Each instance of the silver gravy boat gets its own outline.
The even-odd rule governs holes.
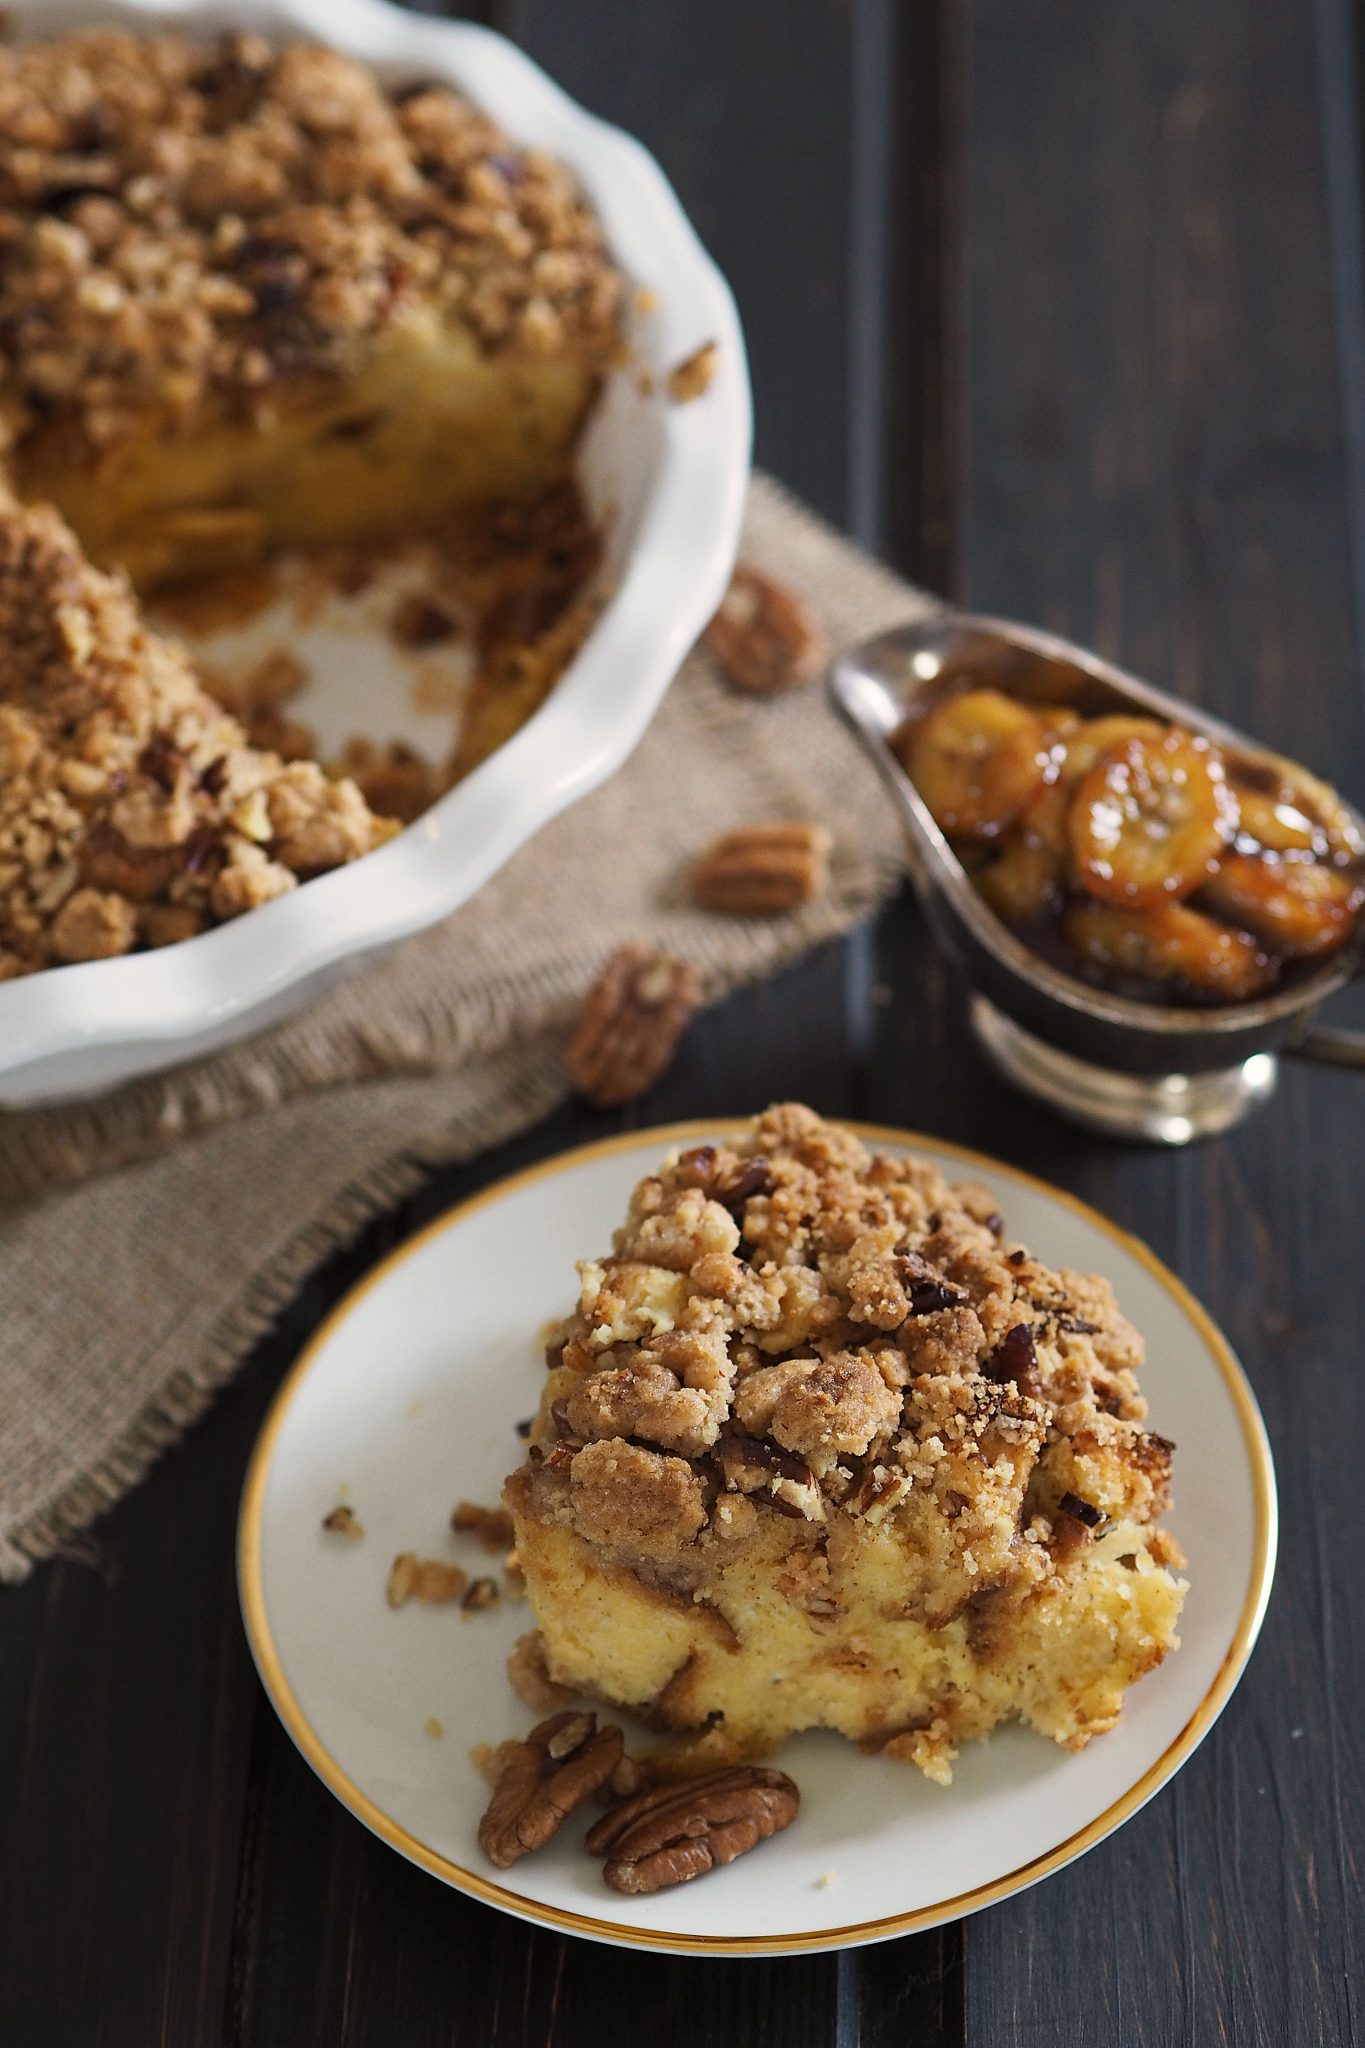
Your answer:
[[[1336,1064],[1365,1067],[1365,1035],[1315,1026],[1316,1009],[1365,968],[1365,914],[1349,944],[1321,966],[1262,998],[1205,1009],[1143,1003],[1093,986],[1042,958],[998,919],[978,892],[889,744],[892,735],[944,673],[1000,688],[1024,701],[1068,704],[1084,714],[1135,710],[1175,722],[1256,759],[1267,750],[1216,719],[1055,636],[994,618],[945,611],[867,641],[836,660],[826,681],[830,700],[874,762],[898,809],[907,838],[911,876],[931,928],[972,984],[972,1026],[987,1055],[1007,1078],[1070,1119],[1119,1137],[1178,1145],[1228,1129],[1273,1091],[1280,1053]],[[1365,837],[1365,818],[1348,805],[1349,814]]]

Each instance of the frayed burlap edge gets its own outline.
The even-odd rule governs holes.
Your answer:
[[[457,1163],[528,1128],[566,1097],[562,1043],[596,959],[590,943],[503,970],[485,947],[483,985],[464,986],[459,1002],[432,985],[403,1011],[372,1001],[369,1016],[328,1008],[213,1060],[132,1086],[126,1094],[27,1118],[4,1134],[4,1213],[44,1208],[76,1183],[120,1179],[114,1169],[144,1170],[156,1155],[208,1143],[213,1127],[263,1122],[290,1100],[335,1096],[359,1106],[370,1088],[405,1080],[421,1091],[421,1117],[408,1116],[387,1150],[381,1137],[317,1183],[319,1203],[292,1237],[262,1243],[260,1265],[223,1297],[229,1305],[198,1332],[194,1355],[163,1360],[163,1377],[141,1404],[126,1410],[103,1445],[30,1496],[0,1537],[0,1580],[24,1577],[38,1559],[72,1543],[89,1522],[119,1499],[199,1416],[317,1265],[439,1165]],[[879,803],[869,810],[856,864],[833,875],[830,893],[775,928],[767,919],[756,929],[641,896],[641,916],[699,968],[709,1000],[762,978],[849,930],[890,894],[903,874],[898,835]],[[759,561],[774,556],[826,611],[837,645],[937,606],[855,551],[766,479],[756,479],[751,513]],[[694,723],[710,729],[721,749],[732,736],[735,707],[695,656],[680,682]],[[832,720],[813,759],[808,738],[801,770],[818,789],[826,746],[847,787],[853,745]],[[776,772],[758,766],[754,800],[780,810],[793,799],[780,758]]]
[[[103,1456],[42,1511],[0,1535],[0,1583],[18,1583],[34,1566],[73,1540],[145,1477],[152,1466],[198,1419],[291,1302],[310,1273],[356,1237],[366,1224],[413,1192],[433,1169],[463,1162],[529,1128],[551,1114],[570,1094],[562,1060],[564,1029],[547,1032],[545,1046],[529,1060],[525,1040],[498,1048],[502,1054],[517,1053],[521,1065],[490,1115],[469,1119],[425,1145],[409,1146],[379,1162],[342,1188],[253,1279],[246,1291],[214,1328],[197,1366],[174,1373]],[[795,963],[815,946],[845,934],[898,885],[900,868],[887,862],[868,901],[842,904],[840,913],[804,923],[778,949],[776,961],[710,992],[714,1000]],[[125,1164],[161,1148],[145,1140],[129,1150]],[[431,1071],[431,1063],[413,1060],[410,1072]],[[391,1065],[372,1078],[392,1079],[397,1069]],[[257,1106],[264,1109],[276,1098],[271,1090]]]
[[[499,1113],[424,1147],[410,1148],[377,1164],[345,1186],[254,1278],[245,1293],[218,1322],[197,1365],[174,1374],[106,1453],[42,1511],[0,1536],[0,1583],[17,1583],[28,1577],[34,1566],[66,1546],[143,1479],[160,1456],[182,1438],[239,1369],[245,1357],[285,1311],[308,1276],[380,1214],[413,1192],[434,1168],[459,1163],[514,1136],[550,1114],[569,1094],[558,1044],[549,1044],[532,1067],[519,1074],[515,1091],[501,1102]]]

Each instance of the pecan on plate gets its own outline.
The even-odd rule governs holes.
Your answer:
[[[512,1517],[505,1508],[489,1508],[462,1499],[451,1512],[450,1525],[453,1533],[474,1535],[486,1551],[503,1554],[512,1547],[514,1536]]]
[[[688,887],[695,902],[706,908],[735,915],[766,915],[792,910],[818,896],[826,884],[831,839],[828,830],[820,824],[794,822],[747,826],[727,833],[714,840],[691,868]]]
[[[702,1875],[718,1865],[728,1863],[795,1820],[801,1800],[797,1786],[785,1773],[766,1767],[738,1766],[676,1785],[647,1790],[611,1809],[590,1829],[585,1842],[589,1852],[607,1857],[603,1877],[612,1888],[627,1894],[648,1894]]]
[[[595,1713],[570,1710],[549,1717],[533,1728],[525,1740],[508,1748],[488,1809],[478,1827],[479,1846],[496,1866],[507,1869],[524,1854],[544,1846],[571,1813],[611,1777],[623,1754],[623,1735],[616,1724],[598,1730]]]
[[[826,665],[828,646],[825,631],[814,611],[796,592],[751,566],[740,564],[735,570],[729,590],[704,633],[703,640],[736,688],[755,695],[771,695],[815,679]]]
[[[672,368],[667,377],[666,386],[669,398],[675,405],[688,403],[704,395],[713,381],[719,358],[719,350],[716,341],[708,341]]]
[[[400,1608],[413,1599],[429,1604],[444,1604],[458,1598],[467,1586],[467,1574],[457,1566],[443,1560],[418,1558],[415,1553],[407,1552],[394,1557],[386,1587],[386,1598],[391,1607]]]
[[[587,994],[565,1056],[570,1078],[577,1090],[598,1107],[618,1106],[642,1096],[666,1068],[701,997],[700,979],[695,969],[642,941],[630,941],[609,958]]]

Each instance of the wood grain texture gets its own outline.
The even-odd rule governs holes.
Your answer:
[[[85,1544],[0,1599],[0,2040],[9,2048],[198,2048],[582,2047],[617,2038],[856,2048],[1346,2047],[1362,2035],[1365,1630],[1356,1567],[1365,1536],[1354,1449],[1365,1437],[1365,1263],[1359,1251],[1365,1092],[1351,1076],[1290,1069],[1273,1104],[1240,1134],[1185,1156],[1119,1149],[1067,1129],[996,1082],[969,1043],[961,993],[906,901],[878,924],[699,1022],[670,1075],[626,1117],[571,1110],[468,1168],[442,1174],[315,1277],[216,1408]],[[310,1776],[260,1694],[241,1636],[231,1575],[235,1504],[249,1448],[273,1387],[327,1306],[392,1243],[480,1184],[587,1136],[660,1119],[747,1111],[776,1096],[937,1132],[1046,1174],[1145,1236],[1206,1300],[1244,1356],[1272,1430],[1286,1511],[1281,1575],[1262,1647],[1221,1725],[1175,1783],[1116,1838],[1043,1886],[957,1927],[843,1956],[733,1965],[612,1953],[529,1928],[445,1890],[367,1835]],[[1252,11],[1231,0],[758,0],[725,9],[702,0],[502,0],[490,13],[589,104],[650,142],[736,286],[753,354],[761,460],[925,581],[1080,636],[1365,792],[1359,592],[1365,544],[1359,221],[1356,72],[1344,0],[1289,0]]]
[[[641,6],[634,0],[502,0],[497,22],[593,111],[630,129],[659,157],[701,236],[732,284],[746,329],[755,399],[757,456],[827,516],[845,523],[854,489],[853,417],[870,396],[853,388],[854,325],[859,305],[877,282],[852,232],[855,106],[859,45],[868,8],[838,0]]]
[[[1312,8],[1108,4],[975,0],[965,8],[960,563],[965,598],[1067,631],[1331,773],[1358,797],[1365,788],[1358,621],[1354,614],[1341,375],[1333,285]],[[1359,1202],[1365,1094],[1349,1077],[1291,1068],[1269,1110],[1227,1140],[1183,1157],[1127,1154],[1056,1133],[1028,1111],[996,1125],[993,1092],[956,1104],[961,1135],[1005,1143],[1145,1235],[1207,1302],[1243,1355],[1267,1413],[1286,1511],[1279,1582],[1263,1644],[1223,1723],[1175,1784],[1117,1838],[1050,1883],[974,1922],[968,1933],[967,2038],[993,2048],[1048,2042],[1343,2043],[1359,2039],[1362,1803],[1361,1742],[1349,1725],[1365,1674],[1354,1556],[1365,1537],[1365,1506],[1351,1475],[1365,1411],[1358,1357],[1363,1275],[1340,1221]],[[1195,1483],[1197,1447],[1185,1446],[1185,1487]]]

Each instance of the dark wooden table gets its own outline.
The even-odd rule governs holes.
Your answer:
[[[520,1925],[440,1887],[371,1838],[333,1802],[290,1746],[251,1672],[233,1596],[233,1517],[246,1456],[274,1386],[318,1316],[375,1255],[477,1184],[612,1124],[573,1110],[468,1169],[442,1174],[312,1282],[216,1409],[86,1544],[0,1598],[0,2031],[4,2047],[412,2048],[614,2041],[1071,2048],[1304,2048],[1365,2038],[1361,1856],[1365,1832],[1365,1488],[1364,1087],[1349,1075],[1289,1069],[1271,1106],[1231,1138],[1184,1155],[1115,1148],[1062,1127],[997,1084],[967,1039],[962,998],[905,900],[870,929],[706,1019],[636,1120],[749,1110],[776,1096],[935,1131],[1044,1172],[1145,1236],[1206,1300],[1246,1360],[1274,1439],[1284,1510],[1282,1565],[1261,1648],[1222,1722],[1177,1780],[1117,1836],[1042,1886],[961,1925],[842,1956],[725,1964],[612,1952]],[[1365,591],[1365,329],[1357,123],[1361,84],[1343,0],[517,0],[497,18],[580,97],[654,146],[738,292],[752,348],[760,459],[892,562],[967,601],[1047,623],[1206,703],[1365,795],[1361,604]]]

